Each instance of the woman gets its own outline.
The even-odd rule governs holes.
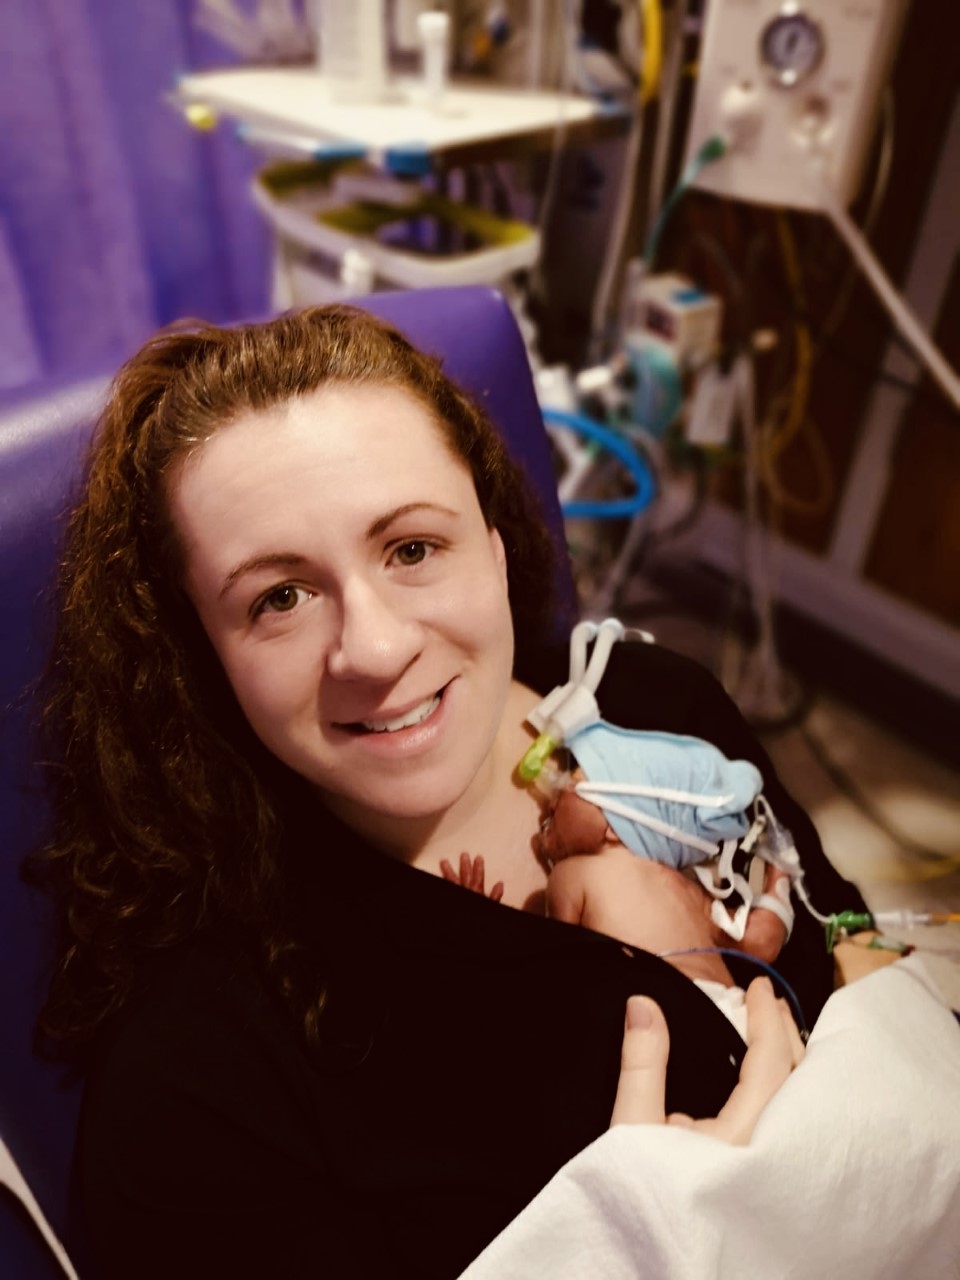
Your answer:
[[[549,544],[498,438],[470,401],[394,330],[351,308],[326,308],[243,329],[172,333],[152,340],[118,375],[92,454],[88,486],[70,524],[48,727],[57,823],[46,861],[64,902],[63,950],[43,1030],[89,1067],[78,1162],[93,1236],[107,1274],[456,1276],[568,1160],[607,1128],[617,1088],[624,1008],[634,993],[655,999],[671,1035],[666,1110],[714,1116],[735,1087],[745,1046],[731,1025],[685,976],[650,952],[714,943],[707,916],[681,893],[652,907],[642,865],[612,894],[599,885],[590,930],[544,918],[545,871],[534,852],[541,814],[536,795],[516,782],[514,767],[533,738],[524,717],[562,674],[567,655],[547,649]],[[810,823],[785,794],[735,708],[701,669],[653,646],[615,654],[602,688],[620,724],[696,734],[760,765],[770,802],[795,835],[814,900],[850,907],[861,901],[826,862]],[[779,960],[812,1021],[833,983],[819,928],[802,919]],[[502,904],[447,882],[440,870],[464,852],[484,855],[489,880],[504,882]]]

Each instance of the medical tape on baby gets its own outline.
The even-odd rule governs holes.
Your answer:
[[[717,842],[708,842],[661,820],[648,815],[630,806],[619,802],[607,796],[592,795],[589,785],[581,791],[582,784],[577,784],[575,790],[577,794],[604,811],[618,815],[656,832],[674,839],[680,843],[712,856],[717,855]]]
[[[721,796],[699,794],[652,785],[586,781],[576,784],[577,793],[588,799],[591,793],[598,795],[630,795],[668,800],[700,807],[718,808],[730,803],[734,798],[733,793]]]
[[[692,868],[700,882],[715,899],[725,899],[735,890],[741,895],[742,902],[732,915],[720,900],[714,901],[711,907],[711,920],[735,941],[741,941],[744,935],[753,897],[748,881],[733,870],[733,859],[738,847],[737,840],[727,840],[723,844],[719,857],[713,867],[696,865]],[[719,885],[713,879],[716,874],[723,883]]]
[[[751,900],[753,895],[747,879],[734,870],[733,861],[738,845],[736,840],[728,840],[723,843],[719,856],[711,866],[700,864],[694,866],[693,871],[705,889],[716,899],[727,899],[735,890],[746,901]]]
[[[782,879],[776,883],[774,893],[763,893],[754,899],[752,909],[765,909],[776,915],[783,925],[786,931],[785,942],[790,940],[795,919],[795,913],[789,899],[790,891],[790,880]]]

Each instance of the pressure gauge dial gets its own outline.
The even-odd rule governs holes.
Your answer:
[[[776,82],[785,87],[793,87],[815,70],[823,58],[825,43],[820,26],[794,2],[783,5],[781,13],[767,24],[760,36],[760,56],[762,62]]]

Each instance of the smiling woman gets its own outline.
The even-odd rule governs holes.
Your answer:
[[[184,550],[184,585],[252,730],[278,759],[318,787],[331,810],[416,863],[437,867],[439,837],[472,848],[469,820],[482,796],[513,791],[510,772],[529,695],[522,696],[517,715],[503,716],[512,689],[513,649],[505,554],[500,533],[486,525],[466,462],[451,451],[432,413],[412,394],[394,387],[333,385],[234,420],[172,472],[168,480],[171,516]],[[430,841],[423,839],[424,818],[434,824]]]
[[[157,336],[120,371],[92,449],[86,488],[70,522],[45,727],[57,826],[38,862],[61,902],[63,944],[42,1027],[48,1043],[88,1067],[78,1162],[91,1232],[106,1276],[456,1277],[570,1159],[607,1129],[616,1097],[620,1119],[715,1116],[736,1084],[746,1046],[725,1016],[680,970],[646,950],[636,922],[653,917],[663,935],[709,946],[715,938],[697,888],[651,880],[638,859],[591,900],[590,929],[545,916],[548,868],[537,855],[543,801],[514,772],[534,736],[526,716],[563,675],[567,654],[549,647],[551,542],[497,433],[467,397],[394,329],[353,308],[335,306],[230,331],[204,327]],[[605,683],[621,724],[701,735],[764,772],[764,791],[795,835],[813,893],[854,900],[727,698],[701,669],[651,645],[613,657]],[[659,1096],[630,1103],[631,1065],[620,1066],[627,1005],[638,992],[659,1005]],[[802,920],[778,961],[813,1019],[831,989],[831,967],[818,931]],[[772,995],[753,992],[758,1021],[777,1041],[762,1090],[750,1093],[750,1124],[797,1054]]]

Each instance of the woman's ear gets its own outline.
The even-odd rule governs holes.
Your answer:
[[[494,557],[504,582],[506,583],[507,579],[507,558],[501,535],[495,527],[490,529],[490,536]]]

